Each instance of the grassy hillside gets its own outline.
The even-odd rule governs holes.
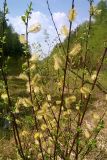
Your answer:
[[[103,54],[105,45],[107,45],[107,6],[106,2],[100,2],[97,7],[100,10],[102,10],[101,14],[92,18],[90,33],[88,40],[88,49],[87,60],[86,64],[89,69],[90,74],[91,73],[98,68],[99,62],[102,55]],[[76,72],[77,70],[81,68],[78,73],[81,74],[82,69],[83,67],[83,63],[84,55],[86,51],[86,38],[87,32],[88,22],[86,21],[75,29],[72,33],[70,41],[70,50],[71,52],[73,48],[76,43],[80,43],[82,46],[82,50],[80,54],[79,54],[74,58],[72,60],[73,63],[71,65],[71,57],[69,57],[69,62],[70,62],[69,66]],[[53,79],[58,75],[56,71],[54,71],[54,56],[56,55],[61,58],[63,65],[62,63],[62,67],[64,67],[65,59],[65,55],[62,48],[60,43],[53,48],[53,49],[50,55],[40,62],[39,65],[40,74],[42,74],[47,77],[48,75],[48,81],[49,79],[49,75],[51,78],[51,76],[55,77]],[[103,65],[102,70],[102,72],[100,76],[99,81],[103,83],[107,90],[106,79],[107,58],[106,58]],[[66,52],[67,46],[68,38],[66,38],[62,44]],[[60,73],[62,75],[63,75],[63,71],[62,70],[62,74]],[[75,76],[74,73],[73,76]],[[72,73],[71,76],[72,78]]]

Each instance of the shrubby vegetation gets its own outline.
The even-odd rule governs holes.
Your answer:
[[[65,40],[62,44],[58,31],[56,27],[48,0],[47,1],[47,6],[55,28],[59,42],[54,48],[51,54],[47,57],[41,60],[38,54],[32,55],[31,56],[28,38],[30,33],[34,33],[39,32],[41,28],[41,24],[35,24],[29,27],[29,22],[32,12],[32,3],[30,3],[22,18],[22,20],[26,28],[26,34],[21,36],[21,43],[19,42],[18,35],[12,32],[11,27],[7,25],[6,18],[8,11],[6,0],[5,1],[4,6],[4,10],[1,14],[2,20],[0,24],[2,29],[0,32],[0,74],[2,78],[0,80],[0,110],[1,128],[3,132],[0,141],[1,145],[0,150],[0,158],[6,160],[4,159],[45,160],[81,160],[85,159],[98,160],[107,158],[107,141],[106,134],[107,94],[107,88],[106,79],[107,73],[106,69],[107,65],[107,32],[106,28],[107,24],[107,6],[106,1],[101,1],[96,7],[93,0],[88,0],[90,5],[89,12],[89,21],[85,22],[72,31],[72,24],[75,20],[77,14],[74,0],[72,1],[72,5],[68,15],[69,29],[63,25],[60,32],[66,36]],[[14,57],[14,55],[20,55],[18,70],[14,71],[13,67],[15,64],[13,60],[5,57],[9,56]],[[10,43],[10,39],[11,37],[11,45]],[[48,43],[48,38],[46,40]]]

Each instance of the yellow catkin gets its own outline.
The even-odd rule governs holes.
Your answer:
[[[61,29],[61,34],[65,36],[68,36],[69,32],[68,27],[67,29],[66,25],[63,25]]]
[[[54,69],[56,70],[60,69],[62,64],[62,60],[56,55],[54,55]]]
[[[32,33],[36,33],[40,31],[41,30],[41,26],[38,22],[37,24],[31,25],[28,31],[28,32]]]
[[[78,43],[79,44],[75,44],[73,48],[69,53],[70,56],[76,56],[81,50],[81,45]]]
[[[77,14],[75,9],[70,9],[68,16],[69,21],[71,21],[71,22],[75,20]]]

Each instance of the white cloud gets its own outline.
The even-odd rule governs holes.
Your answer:
[[[58,13],[53,13],[53,17],[57,27],[60,28],[61,28],[61,26],[65,24],[66,25],[70,24],[68,22],[68,20],[67,15],[63,12],[56,12]]]
[[[41,45],[44,53],[46,54],[48,52],[48,48],[45,42],[45,39],[44,30],[47,30],[48,34],[49,32],[50,39],[50,43],[52,43],[52,42],[57,36],[56,32],[51,20],[51,17],[44,14],[38,11],[39,12],[32,12],[32,14],[31,18],[29,22],[29,26],[36,23],[40,23],[42,28],[40,32],[33,34],[29,34],[29,38],[30,44],[39,42]],[[24,34],[25,32],[25,27],[21,19],[21,16],[14,17],[10,16],[9,17],[9,21],[12,25],[15,31],[19,34]],[[66,15],[64,12],[55,12],[57,13],[53,13],[53,17],[56,25],[58,29],[59,31],[62,25],[67,25],[68,27],[69,23]],[[63,40],[63,37],[62,38]]]
[[[14,29],[17,33],[22,34],[25,32],[25,27],[21,19],[21,16],[13,17],[9,16],[8,18],[10,23],[10,25],[11,23]]]

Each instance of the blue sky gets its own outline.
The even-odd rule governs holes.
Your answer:
[[[17,0],[19,1],[11,0],[7,0],[8,6],[9,6],[10,14],[14,16],[17,16],[22,15],[27,5],[28,4],[29,4],[31,0]],[[58,12],[58,11],[62,12],[66,12],[67,13],[71,5],[72,1],[73,0],[49,0],[51,7],[53,12]],[[33,8],[35,11],[39,11],[44,13],[47,14],[48,14],[47,6],[46,4],[46,0],[32,0],[33,4]],[[84,17],[85,16],[84,12],[87,13],[88,7],[88,0],[75,0],[75,5],[77,9],[78,10],[80,15]],[[0,0],[0,8],[2,8],[3,2],[3,0]],[[94,3],[96,4],[101,0],[94,0]]]
[[[32,0],[33,4],[33,11],[32,18],[30,21],[30,25],[34,24],[35,23],[41,23],[42,29],[40,32],[35,35],[33,34],[31,34],[29,38],[30,42],[30,44],[35,42],[36,44],[37,42],[41,43],[42,47],[42,48],[45,53],[48,52],[48,48],[45,43],[44,41],[45,37],[44,34],[44,30],[48,29],[47,30],[51,38],[50,42],[52,42],[54,38],[55,40],[56,35],[49,13],[48,9],[47,8],[46,0]],[[30,2],[30,0],[7,0],[8,5],[9,9],[9,16],[8,14],[9,21],[13,26],[14,30],[20,34],[24,33],[25,29],[20,17],[22,16],[24,12]],[[49,0],[50,5],[54,18],[54,19],[59,30],[61,30],[60,29],[62,25],[67,25],[67,27],[69,23],[68,22],[67,16],[68,12],[71,7],[72,0]],[[77,12],[77,16],[76,20],[73,24],[73,28],[74,28],[79,24],[88,19],[89,13],[89,9],[88,0],[75,0],[75,5]],[[0,9],[2,9],[3,1],[4,0],[0,0]],[[96,5],[100,0],[94,0],[94,4]]]

